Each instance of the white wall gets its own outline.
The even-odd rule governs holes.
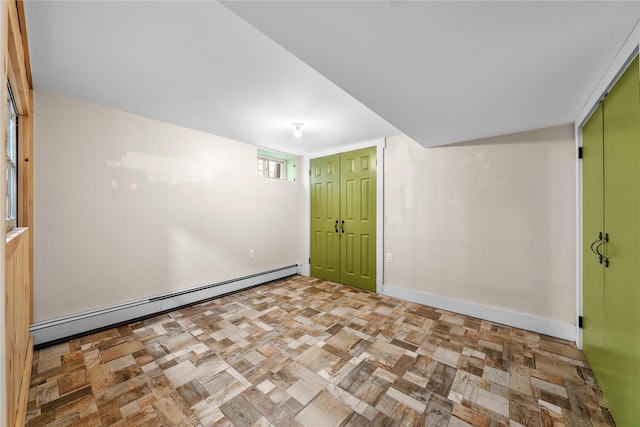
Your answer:
[[[289,265],[302,262],[303,253],[303,221],[301,209],[304,191],[299,178],[295,183],[256,177],[257,147],[115,110],[43,92],[35,92],[34,134],[35,182],[34,186],[35,238],[34,294],[35,320],[39,321]],[[255,259],[249,259],[249,249],[255,249]]]
[[[408,295],[416,295],[415,291],[548,319],[566,324],[576,324],[576,219],[575,142],[572,124],[545,129],[492,138],[453,146],[425,149],[404,135],[388,139],[385,154],[385,253],[393,253],[393,262],[385,264],[384,284],[409,290]]]

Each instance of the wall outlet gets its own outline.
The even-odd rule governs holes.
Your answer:
[[[388,263],[392,263],[392,253],[386,253],[386,262]]]
[[[249,258],[251,259],[255,258],[255,252],[252,248],[249,252]]]

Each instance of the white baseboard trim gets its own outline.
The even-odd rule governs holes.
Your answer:
[[[148,298],[111,306],[36,323],[30,326],[30,334],[34,336],[34,345],[39,345],[82,334],[99,329],[144,317],[244,289],[282,278],[298,274],[300,267],[296,264],[247,276],[160,295]]]
[[[433,307],[474,317],[551,336],[571,341],[576,341],[576,325],[533,315],[475,303],[448,297],[440,296],[426,292],[385,284],[382,289],[384,295]]]

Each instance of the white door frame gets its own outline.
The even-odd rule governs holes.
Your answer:
[[[376,175],[376,292],[382,294],[383,273],[384,213],[384,149],[386,145],[385,138],[347,146],[343,146],[335,149],[318,152],[304,156],[303,161],[304,210],[305,214],[304,246],[305,254],[302,265],[302,275],[310,276],[310,267],[309,263],[310,251],[310,186],[309,172],[311,159],[342,153],[375,146],[377,148],[376,155],[377,162]]]

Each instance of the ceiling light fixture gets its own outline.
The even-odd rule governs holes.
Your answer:
[[[293,133],[294,136],[299,138],[300,137],[302,136],[302,132],[301,127],[302,129],[303,125],[302,123],[293,123],[293,126],[295,129]]]

